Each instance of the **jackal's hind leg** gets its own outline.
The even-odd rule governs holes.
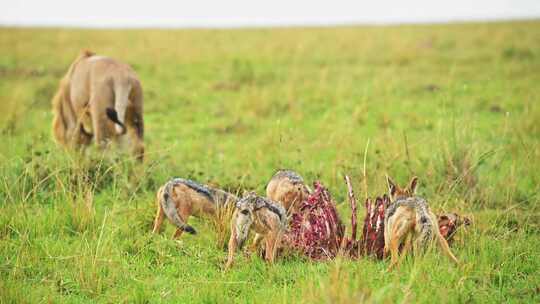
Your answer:
[[[183,223],[187,226],[189,217],[191,216],[191,210],[189,206],[190,205],[180,205],[180,206],[177,210],[179,216]],[[173,239],[175,239],[180,238],[184,231],[178,227],[173,235]]]
[[[403,242],[404,237],[410,232],[412,226],[410,220],[403,220],[398,222],[394,228],[391,232],[390,241],[391,263],[388,269],[393,269],[397,265],[399,261],[399,247]]]
[[[408,233],[405,238],[403,244],[403,246],[401,250],[399,263],[400,263],[406,258],[407,254],[411,249],[413,245],[413,238],[411,233]]]
[[[176,239],[180,238],[183,233],[183,230],[179,228],[176,228],[175,232],[173,234],[172,238],[175,239]]]
[[[384,243],[383,254],[383,258],[387,259],[389,252],[390,254],[390,247],[391,231],[390,227],[393,225],[393,221],[391,219],[385,224],[384,231]]]
[[[176,239],[180,238],[184,231],[183,229],[179,228],[177,228],[172,238],[175,239]],[[188,222],[189,215],[185,214],[184,214],[181,212],[179,212],[179,215],[182,221],[183,221],[187,226]]]

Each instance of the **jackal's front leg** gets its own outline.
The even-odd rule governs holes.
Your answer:
[[[251,253],[256,252],[258,251],[259,247],[260,244],[262,239],[263,239],[263,235],[256,233],[254,237],[252,245],[250,246],[250,250],[249,250]]]
[[[282,235],[281,231],[276,233],[270,233],[272,234],[266,236],[266,245],[265,260],[272,264],[275,260],[277,249],[279,247]]]
[[[157,203],[157,211],[156,216],[154,221],[154,225],[152,233],[159,233],[162,224],[165,216],[164,211],[159,201]]]
[[[274,248],[273,243],[273,239],[272,241],[273,236],[270,236],[270,235],[266,237],[265,252],[265,260],[270,263],[272,263],[274,262],[274,258],[273,249]]]
[[[233,225],[231,231],[231,235],[228,244],[228,256],[227,261],[225,267],[225,269],[230,269],[233,263],[234,257],[235,252],[238,245],[237,242],[237,234],[236,230]]]

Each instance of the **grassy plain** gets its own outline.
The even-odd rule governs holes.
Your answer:
[[[212,30],[97,30],[0,28],[0,303],[83,302],[128,303],[237,303],[480,302],[540,302],[540,21],[409,26]],[[345,220],[349,215],[343,174],[351,174],[358,197],[379,195],[385,191],[384,175],[388,173],[403,184],[413,173],[420,177],[420,193],[429,200],[434,211],[455,211],[472,217],[475,225],[460,232],[452,249],[464,264],[457,269],[436,251],[420,259],[408,259],[397,272],[386,273],[387,262],[369,260],[316,263],[290,256],[271,266],[256,258],[240,257],[233,271],[222,271],[226,253],[209,221],[191,219],[200,234],[173,241],[171,224],[161,236],[151,236],[155,190],[173,176],[186,177],[234,191],[252,189],[264,194],[265,184],[277,168],[294,168],[309,181],[320,180],[330,189]],[[50,101],[60,78],[80,50],[86,48],[121,59],[135,68],[144,84],[147,160],[139,167],[118,153],[101,159],[97,151],[82,159],[56,148],[50,133]]]

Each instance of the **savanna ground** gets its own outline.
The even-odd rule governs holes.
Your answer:
[[[510,23],[293,29],[199,30],[130,30],[0,29],[0,303],[79,302],[277,303],[310,302],[355,303],[362,301],[385,302],[540,302],[540,193],[540,21]],[[387,173],[403,184],[413,173],[420,177],[419,193],[427,198],[435,212],[455,211],[472,217],[474,226],[459,232],[453,250],[463,264],[456,268],[436,250],[421,258],[408,258],[396,272],[386,272],[388,262],[369,259],[316,263],[291,255],[270,266],[257,257],[250,259],[239,253],[235,267],[227,273],[222,270],[226,254],[223,240],[227,231],[216,232],[213,221],[189,220],[200,231],[197,236],[185,235],[178,241],[171,239],[172,225],[160,236],[151,235],[156,189],[173,176],[186,177],[234,191],[253,189],[263,195],[266,183],[277,168],[293,168],[309,181],[320,180],[331,190],[346,223],[350,214],[343,174],[351,174],[359,199],[384,193]],[[86,48],[124,60],[135,68],[144,84],[147,159],[141,167],[117,152],[103,158],[95,150],[83,158],[63,152],[52,142],[50,101],[60,78],[80,50]]]

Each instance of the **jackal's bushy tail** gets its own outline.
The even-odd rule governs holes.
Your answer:
[[[180,229],[191,234],[196,234],[196,230],[191,226],[187,224],[182,220],[178,214],[175,204],[171,198],[171,191],[175,184],[173,181],[168,182],[163,191],[163,195],[161,199],[160,198],[160,203],[166,216],[172,222]]]
[[[428,244],[429,241],[433,240],[434,235],[433,234],[435,224],[430,216],[429,209],[428,211],[427,206],[425,202],[422,204],[418,204],[416,208],[415,207],[417,221],[416,221],[419,227],[420,233],[418,240],[419,245],[423,247]]]
[[[432,240],[436,241],[439,246],[445,255],[456,264],[460,264],[456,257],[452,253],[446,240],[440,233],[438,225],[436,218],[432,217],[427,204],[425,201],[421,201],[415,209],[417,218],[417,224],[419,224],[420,234],[418,240],[420,246],[424,247]]]

